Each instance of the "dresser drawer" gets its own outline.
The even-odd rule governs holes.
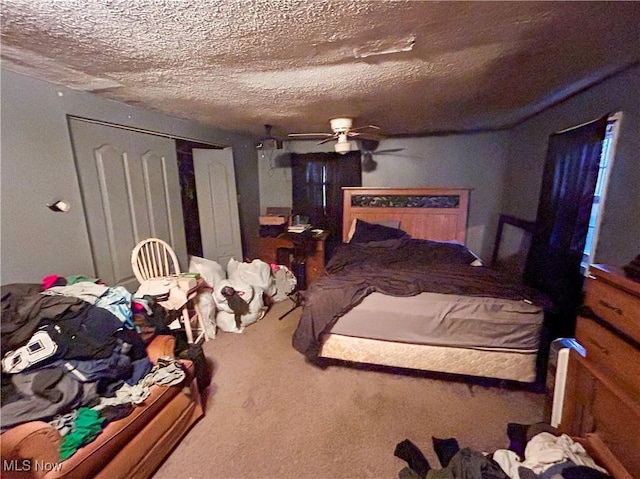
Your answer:
[[[578,317],[575,336],[578,341],[586,350],[586,360],[594,364],[596,368],[609,377],[615,377],[618,385],[632,396],[640,397],[640,377],[638,373],[640,362],[640,351],[632,345],[595,321],[584,317]]]
[[[586,291],[584,304],[592,309],[594,313],[617,329],[640,343],[640,298],[628,292],[618,288],[598,278],[587,278],[586,285]]]

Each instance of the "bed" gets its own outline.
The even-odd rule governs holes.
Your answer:
[[[543,295],[486,267],[465,247],[469,193],[468,188],[343,188],[343,242],[327,265],[327,274],[308,287],[301,317],[293,338],[293,346],[310,359],[327,358],[360,363],[528,382],[535,382],[537,357],[545,309],[551,306]]]

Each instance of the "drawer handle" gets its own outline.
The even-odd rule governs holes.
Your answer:
[[[619,315],[623,315],[623,310],[610,304],[605,301],[601,300],[599,300],[599,302],[602,306],[611,310],[615,313]]]

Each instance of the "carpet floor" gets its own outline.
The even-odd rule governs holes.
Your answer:
[[[212,382],[207,392],[205,417],[196,424],[154,475],[152,479],[231,479],[240,478],[289,479],[395,478],[406,463],[393,455],[396,444],[408,438],[423,451],[433,468],[441,468],[431,446],[431,437],[455,437],[461,446],[489,452],[507,446],[506,426],[508,422],[531,423],[543,420],[544,395],[524,388],[499,382],[473,381],[441,376],[345,365],[331,365],[323,369],[310,364],[291,346],[291,337],[300,316],[299,308],[281,321],[277,318],[292,305],[289,301],[276,304],[262,320],[246,328],[242,334],[218,332],[218,337],[204,344],[204,351],[213,368]]]

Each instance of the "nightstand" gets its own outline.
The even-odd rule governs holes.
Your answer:
[[[296,233],[284,233],[276,237],[263,237],[259,238],[259,258],[268,263],[282,264],[292,269],[293,253],[295,246],[292,235]],[[325,256],[325,242],[329,235],[329,232],[325,231],[316,235],[311,234],[305,239],[308,243],[305,256],[305,267],[307,284],[311,283],[324,274]]]

